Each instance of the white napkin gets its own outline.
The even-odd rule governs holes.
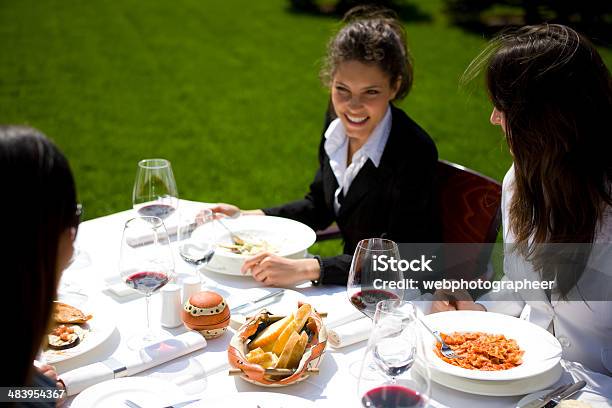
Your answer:
[[[151,244],[154,242],[154,234],[144,234],[140,236],[127,238],[127,242],[130,246],[135,247]],[[168,241],[175,241],[178,229],[179,219],[171,217],[165,220],[164,223],[165,228],[168,235]],[[196,228],[197,224],[195,222],[190,225],[190,231],[192,231]]]
[[[104,279],[106,286],[104,290],[113,294],[118,297],[123,297],[133,295],[133,296],[140,295],[140,293],[134,289],[130,288],[118,275],[114,275]]]
[[[332,329],[363,318],[365,317],[362,313],[354,309],[352,310],[346,310],[338,312],[336,311],[329,312],[325,322],[325,326],[329,329]]]
[[[328,339],[330,344],[335,348],[340,348],[348,346],[368,339],[372,328],[372,322],[370,318],[363,316],[361,318],[344,324],[332,329],[328,329]]]
[[[612,400],[612,377],[596,372],[589,370],[579,363],[562,360],[561,364],[567,373],[564,374],[561,380],[563,382],[569,382],[565,379],[570,379],[574,382],[584,380],[587,384],[583,390]],[[578,400],[586,400],[588,403],[589,396],[585,395],[583,396],[579,394]],[[570,378],[565,378],[569,376]]]
[[[132,353],[129,359],[122,361],[112,358],[69,371],[60,376],[60,380],[64,383],[68,396],[74,395],[93,385],[110,379],[130,376],[167,362],[200,349],[206,346],[206,341],[200,333],[190,331],[148,346],[138,352]]]

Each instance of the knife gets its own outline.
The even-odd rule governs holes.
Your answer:
[[[270,293],[264,296],[253,301],[248,302],[235,307],[230,309],[230,312],[233,313],[250,305],[258,303],[267,299],[276,297],[284,293],[284,289],[280,289],[280,290],[273,292]]]
[[[570,383],[568,384],[564,384],[553,390],[547,394],[517,408],[542,408],[556,396],[560,395],[560,394],[571,387],[574,384]]]
[[[571,396],[585,386],[586,386],[586,381],[582,380],[572,385],[564,391],[558,395],[554,397],[546,404],[544,408],[552,408],[558,405],[560,401],[565,399]]]

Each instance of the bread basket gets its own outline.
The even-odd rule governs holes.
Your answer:
[[[251,363],[246,359],[249,351],[249,345],[265,328],[287,317],[274,315],[264,309],[249,319],[238,330],[231,340],[228,350],[229,363],[235,369],[230,371],[238,374],[245,380],[254,384],[269,387],[279,387],[294,384],[307,378],[311,374],[318,373],[318,368],[325,350],[327,342],[327,332],[320,315],[312,308],[308,314],[304,325],[300,332],[304,332],[308,337],[305,348],[297,367],[290,369],[265,368],[258,364]]]

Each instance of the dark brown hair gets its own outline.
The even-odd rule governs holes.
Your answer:
[[[539,243],[593,243],[605,206],[612,204],[610,185],[612,178],[612,80],[609,71],[591,42],[572,29],[562,25],[546,24],[525,27],[501,34],[490,45],[468,68],[467,77],[480,65],[486,65],[486,83],[492,103],[504,115],[507,141],[513,157],[515,172],[512,200],[509,207],[509,225],[516,237],[517,248],[545,275],[554,275],[556,271],[547,271],[545,257],[537,249]],[[563,296],[576,284],[584,269],[570,277],[556,283]],[[578,264],[586,265],[586,259],[578,260]]]
[[[67,160],[52,142],[35,129],[22,126],[0,126],[0,183],[2,190],[1,210],[3,229],[10,238],[2,249],[3,283],[7,291],[13,292],[12,296],[7,293],[2,297],[3,323],[14,363],[0,374],[0,386],[28,386],[32,373],[32,362],[40,348],[43,337],[47,329],[58,280],[58,246],[60,235],[75,224],[76,198],[74,182]]]
[[[327,49],[327,54],[320,75],[324,85],[329,86],[339,64],[345,61],[355,60],[367,64],[373,64],[377,66],[388,75],[391,87],[400,79],[400,85],[394,100],[401,100],[409,93],[413,80],[413,71],[412,60],[407,48],[405,32],[393,11],[383,8],[371,6],[357,6],[347,12],[343,20],[345,24],[329,43]]]

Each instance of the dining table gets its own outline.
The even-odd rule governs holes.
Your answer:
[[[227,349],[235,330],[231,327],[221,337],[208,340],[204,348],[136,374],[135,377],[152,377],[174,383],[180,387],[187,399],[207,399],[225,396],[229,399],[238,393],[251,392],[271,392],[297,396],[314,402],[314,406],[360,406],[358,381],[350,365],[364,358],[367,340],[337,349],[328,346],[319,366],[319,374],[309,376],[306,380],[284,387],[271,388],[254,385],[237,376],[230,376]],[[77,252],[74,263],[63,272],[58,292],[74,291],[86,296],[88,303],[98,305],[93,317],[104,315],[114,321],[114,329],[109,337],[92,349],[84,353],[54,364],[60,378],[68,371],[110,358],[121,360],[136,352],[128,347],[127,340],[134,332],[145,328],[145,295],[116,296],[109,288],[110,283],[119,278],[120,243],[125,222],[137,215],[132,209],[85,221],[80,225],[75,245]],[[515,407],[522,395],[495,397],[466,393],[431,382],[431,407],[438,408],[443,407],[498,408]],[[327,312],[329,320],[338,311],[352,308],[346,294],[346,287],[330,285],[315,286],[307,282],[292,288],[317,310]],[[240,295],[263,285],[249,276],[235,276],[211,272],[202,267],[200,272],[206,285],[219,293],[246,302],[252,299]],[[158,292],[150,297],[151,324],[171,338],[189,330],[183,326],[169,329],[160,326],[162,299]],[[193,266],[182,261],[176,247],[173,247],[176,278],[178,282],[183,278],[194,274]],[[187,200],[180,200],[179,210],[206,204]],[[571,377],[569,366],[564,365],[562,377],[557,385]],[[70,407],[76,396],[69,396],[63,406]]]

